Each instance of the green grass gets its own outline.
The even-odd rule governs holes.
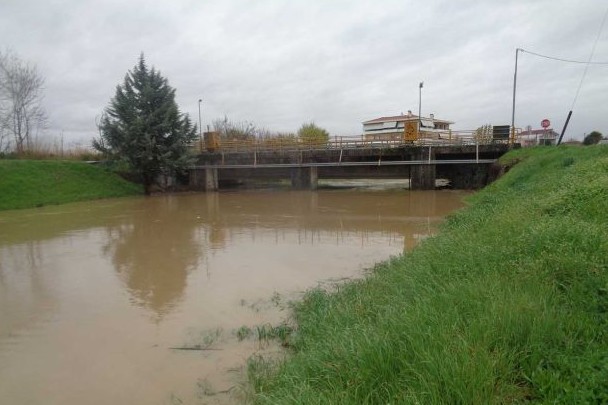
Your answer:
[[[504,163],[519,162],[503,178],[470,198],[470,206],[447,219],[440,235],[427,240],[412,253],[378,265],[367,279],[345,284],[332,293],[321,290],[310,291],[302,302],[295,304],[294,317],[298,327],[290,336],[291,354],[286,362],[275,363],[257,357],[249,360],[250,381],[255,391],[256,404],[494,404],[527,402],[538,403],[608,403],[608,146],[583,148],[563,147],[513,151],[504,157]]]
[[[115,174],[103,168],[80,162],[53,161],[13,160],[0,160],[0,210],[28,208],[86,200],[115,197],[138,194],[142,194],[142,187],[126,181]]]

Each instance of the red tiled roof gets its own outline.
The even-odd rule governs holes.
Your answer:
[[[362,122],[365,124],[369,124],[387,122],[395,121],[396,122],[401,122],[418,119],[417,115],[411,114],[413,115],[402,115],[382,117]],[[434,121],[453,124],[453,122],[434,118]],[[430,119],[430,117],[425,117],[421,117],[424,118]]]

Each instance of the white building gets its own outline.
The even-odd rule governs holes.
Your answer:
[[[409,112],[404,115],[381,117],[363,122],[363,133],[366,140],[403,140],[406,121],[419,121],[419,117]],[[447,133],[450,129],[450,125],[455,122],[434,118],[434,114],[430,114],[430,117],[420,117],[420,129],[421,137],[430,138],[438,138],[440,132]]]
[[[555,145],[559,136],[559,134],[552,129],[548,128],[549,129],[534,129],[536,130],[529,129],[523,130],[519,135],[517,139],[520,144],[524,147],[526,146],[547,145]]]

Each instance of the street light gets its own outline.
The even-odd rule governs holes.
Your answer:
[[[518,58],[518,53],[524,50],[520,48],[516,48],[515,61],[514,77],[513,84],[513,92],[512,109],[511,132],[511,142],[513,142],[515,137],[515,111],[517,78]]]
[[[419,85],[419,115],[418,113],[420,127],[422,126],[421,115],[421,91],[423,87],[424,82],[420,82]]]
[[[202,128],[201,111],[201,107],[202,99],[199,99],[198,102],[199,123],[199,129],[200,147],[200,151],[202,154],[203,145]]]

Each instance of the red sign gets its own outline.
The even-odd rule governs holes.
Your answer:
[[[547,119],[543,119],[541,122],[541,126],[546,129],[547,128],[551,125],[550,121]]]

